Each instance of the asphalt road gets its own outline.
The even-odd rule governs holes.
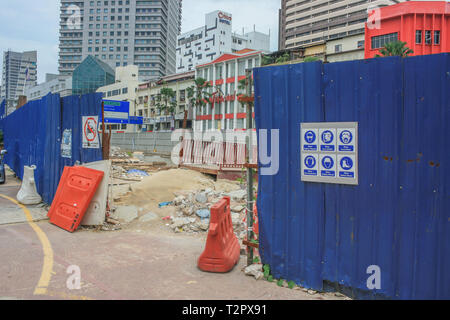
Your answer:
[[[341,299],[332,294],[309,294],[303,291],[279,287],[275,284],[245,276],[241,270],[245,264],[245,257],[241,257],[241,261],[231,272],[224,274],[205,273],[196,268],[197,260],[204,247],[204,239],[187,235],[137,230],[125,230],[110,232],[103,232],[88,230],[79,230],[74,233],[67,232],[51,224],[46,220],[35,222],[30,210],[12,202],[19,188],[18,182],[8,176],[8,184],[0,186],[0,220],[4,217],[0,226],[0,299],[66,299],[71,300],[96,299],[155,299],[159,300],[222,299],[226,300],[243,299],[305,299],[310,300]],[[77,289],[77,279],[81,280]],[[13,219],[10,224],[6,219]]]

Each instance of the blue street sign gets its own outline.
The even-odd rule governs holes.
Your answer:
[[[105,123],[113,123],[124,124],[129,123],[129,115],[130,103],[127,101],[123,101],[103,100],[104,104]],[[102,116],[100,110],[100,122],[102,122]]]

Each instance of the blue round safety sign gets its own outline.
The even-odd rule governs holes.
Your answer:
[[[334,134],[329,130],[327,130],[323,132],[321,137],[323,142],[326,144],[328,144],[332,143],[334,138]]]
[[[316,134],[314,133],[315,132],[310,130],[306,132],[304,138],[307,143],[313,143],[316,139]]]
[[[344,144],[350,144],[352,142],[353,138],[353,137],[352,133],[348,130],[345,130],[341,132],[340,137],[340,141]]]
[[[351,158],[349,157],[343,157],[340,162],[340,165],[342,169],[347,170],[351,170],[353,167],[353,162]]]
[[[304,161],[306,167],[309,168],[314,168],[316,164],[316,159],[312,156],[307,156]]]
[[[328,156],[327,156],[322,159],[322,164],[323,168],[327,169],[327,170],[331,169],[334,165],[334,161],[332,157]]]

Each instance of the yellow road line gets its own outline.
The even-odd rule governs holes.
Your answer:
[[[34,295],[43,295],[47,294],[47,290],[50,282],[53,271],[53,262],[54,264],[53,251],[50,242],[46,235],[38,225],[34,222],[30,212],[26,207],[14,199],[4,195],[0,194],[0,198],[1,197],[10,201],[14,203],[20,207],[24,212],[28,223],[37,235],[42,245],[43,249],[44,257],[44,261],[40,279],[34,291]]]

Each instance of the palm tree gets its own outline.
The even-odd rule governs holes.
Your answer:
[[[177,105],[176,98],[176,92],[171,88],[163,87],[157,95],[156,98],[156,108],[161,111],[167,111],[167,112],[172,114],[175,110]]]
[[[187,88],[187,92],[188,100],[191,106],[200,107],[205,106],[209,103],[208,102],[212,95],[209,91],[210,88],[212,88],[212,85],[207,81],[203,78],[198,78],[194,80],[194,85],[190,87]]]
[[[377,54],[375,57],[379,57],[396,56],[406,57],[410,54],[413,54],[413,50],[406,46],[407,42],[398,41],[394,41],[396,42],[390,42],[385,44],[383,48],[380,49],[381,56]]]

